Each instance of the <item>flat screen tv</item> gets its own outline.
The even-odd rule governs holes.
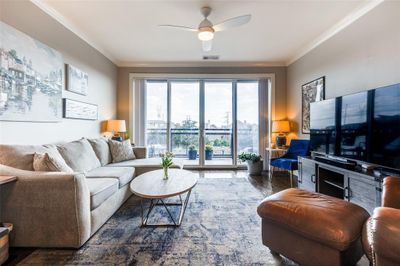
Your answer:
[[[336,107],[336,99],[331,99],[323,101],[315,102],[310,104],[310,111],[311,115],[310,124],[310,140],[311,150],[324,153],[333,155],[335,154],[336,140],[336,117],[335,113]]]
[[[367,161],[367,146],[368,124],[367,122],[368,116],[367,112],[368,92],[363,92],[350,95],[343,96],[341,100],[340,129],[340,143],[339,156],[363,161]]]
[[[382,166],[387,168],[400,169],[400,84],[396,84],[388,86],[345,96],[313,103],[310,106],[310,131],[311,151],[322,153],[338,156]]]
[[[372,130],[371,143],[371,153],[370,162],[375,164],[382,165],[397,169],[400,169],[400,84],[389,86],[374,90]]]

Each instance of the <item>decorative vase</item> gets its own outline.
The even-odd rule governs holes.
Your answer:
[[[163,179],[166,180],[168,179],[168,167],[164,167],[163,169],[164,175]]]

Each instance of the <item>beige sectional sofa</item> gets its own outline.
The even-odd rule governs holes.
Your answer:
[[[136,159],[117,163],[113,163],[107,140],[100,138],[96,139],[84,139],[56,145],[0,145],[0,175],[14,175],[18,177],[17,181],[3,186],[0,198],[2,220],[15,224],[11,240],[11,245],[21,247],[65,247],[78,248],[84,244],[113,214],[131,195],[129,184],[134,177],[140,174],[151,170],[160,169],[160,158],[146,158],[146,149],[142,147],[132,147]],[[34,171],[33,164],[34,152],[54,154],[63,158],[67,164],[75,172],[71,173],[61,172],[42,172]],[[175,169],[180,166],[174,164]]]

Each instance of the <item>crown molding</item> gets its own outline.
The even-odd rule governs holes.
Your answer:
[[[195,62],[118,62],[118,67],[282,67],[286,66],[285,62],[246,62],[212,61],[213,62],[197,61],[199,62],[193,61]]]
[[[41,0],[30,0],[30,1],[43,11],[61,24],[66,28],[72,32],[91,46],[107,58],[116,65],[118,66],[114,57],[99,45],[97,44],[93,41],[76,26],[69,20],[66,18],[53,8],[48,5],[48,4]]]
[[[372,0],[362,4],[357,8],[323,33],[309,43],[301,49],[286,62],[286,66],[290,65],[302,57],[315,48],[341,31],[367,13],[376,7],[385,0]]]

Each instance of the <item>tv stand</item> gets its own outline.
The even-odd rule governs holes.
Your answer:
[[[364,171],[359,167],[354,167],[349,170],[346,166],[341,167],[336,164],[332,164],[332,161],[327,162],[309,157],[299,157],[298,178],[298,187],[310,191],[321,193],[352,202],[365,208],[371,215],[375,207],[381,206],[382,182],[384,178],[379,175],[374,174],[373,171]]]

